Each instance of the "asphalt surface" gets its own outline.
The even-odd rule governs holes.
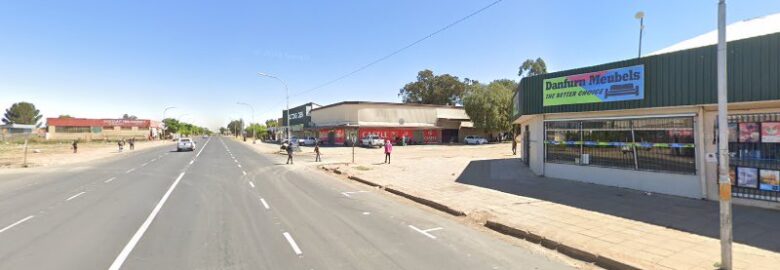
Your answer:
[[[137,151],[130,155],[80,167],[67,167],[20,174],[0,174],[0,269],[570,269],[567,265],[511,244],[425,209],[408,205],[370,188],[338,179],[296,166],[279,165],[276,158],[259,154],[241,143],[225,138],[214,137],[199,141],[195,152],[173,152],[174,145]]]

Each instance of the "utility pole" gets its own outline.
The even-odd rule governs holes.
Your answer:
[[[240,105],[244,105],[249,106],[252,112],[252,122],[255,122],[254,114],[255,115],[253,106],[247,103],[239,102],[236,103]],[[250,125],[253,123],[250,123],[249,128],[252,128],[253,144],[257,143],[256,142],[256,139],[255,128],[254,128]]]
[[[165,133],[168,128],[169,127],[165,126],[164,122],[163,123],[163,128],[164,126],[162,133],[161,139],[163,140],[167,139],[165,137]],[[174,109],[177,107],[166,107],[164,110],[163,114],[163,118],[162,121],[163,121],[166,119],[166,112],[170,109]]]
[[[635,18],[640,20],[640,26],[639,41],[638,58],[641,58],[642,38],[644,25],[643,27],[643,24],[644,12],[640,11],[635,14]]]
[[[260,76],[272,78],[277,80],[283,84],[285,88],[286,94],[286,110],[287,114],[286,119],[286,126],[285,128],[287,136],[288,144],[292,145],[291,139],[290,128],[290,120],[289,99],[289,89],[287,85],[284,81],[279,78],[275,76],[260,72],[260,73],[257,74]]]
[[[728,175],[729,169],[728,135],[727,84],[727,54],[726,31],[726,7],[725,0],[719,0],[718,7],[718,33],[717,56],[717,79],[718,101],[718,145],[719,161],[718,179],[720,203],[720,217],[721,269],[729,270],[733,269],[732,264],[732,227],[731,182]]]

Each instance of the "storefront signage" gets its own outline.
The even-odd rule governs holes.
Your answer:
[[[633,100],[640,100],[644,98],[644,65],[633,66],[588,73],[565,76],[547,79],[543,80],[543,106],[550,106],[574,104],[596,103]]]

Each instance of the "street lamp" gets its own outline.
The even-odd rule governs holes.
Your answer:
[[[639,41],[638,58],[641,58],[642,37],[644,27],[643,24],[643,19],[645,15],[644,12],[640,11],[635,14],[635,18],[640,20],[640,30]]]
[[[247,103],[239,102],[236,103],[239,105],[244,105],[249,106],[252,112],[252,122],[256,121],[255,120],[254,115],[254,110],[253,106]],[[253,144],[257,143],[256,142],[256,137],[255,130],[254,128],[252,129],[253,133],[252,132],[253,140]],[[251,126],[251,122],[249,126],[250,128]]]
[[[164,109],[163,116],[163,122],[166,118],[166,112],[170,109],[174,109],[177,107],[167,107]],[[162,134],[162,138],[160,139],[165,139],[165,130],[167,130],[167,126],[164,125],[163,133]]]
[[[286,121],[287,125],[286,129],[288,144],[292,145],[291,139],[290,136],[290,121],[289,100],[289,90],[287,85],[284,81],[279,78],[275,76],[260,72],[258,72],[259,77],[260,76],[273,78],[277,80],[283,84],[285,88],[286,92],[286,105],[287,117]]]

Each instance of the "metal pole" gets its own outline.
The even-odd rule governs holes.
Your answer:
[[[719,0],[718,7],[718,34],[717,57],[717,78],[718,100],[718,142],[719,164],[718,177],[720,204],[720,231],[721,253],[721,269],[732,270],[732,228],[731,185],[728,173],[729,169],[728,135],[727,94],[727,55],[726,32],[726,7],[725,0]]]
[[[257,74],[261,76],[273,78],[277,80],[283,84],[285,88],[286,94],[286,109],[287,113],[286,124],[286,129],[288,144],[292,144],[291,140],[290,129],[290,121],[289,100],[289,90],[287,85],[284,81],[279,78],[275,76],[263,73],[259,73]]]
[[[27,166],[27,162],[28,144],[28,140],[29,139],[25,138],[24,146],[24,150],[23,165],[21,165],[25,168],[29,166]]]
[[[177,107],[167,107],[164,109],[163,116],[163,122],[166,118],[166,114],[167,110],[171,109],[175,109]],[[165,138],[165,131],[167,130],[167,126],[164,126],[164,127],[161,138],[163,141]]]
[[[640,18],[640,28],[639,43],[638,58],[641,58],[642,43],[643,29],[643,18],[644,17]]]

